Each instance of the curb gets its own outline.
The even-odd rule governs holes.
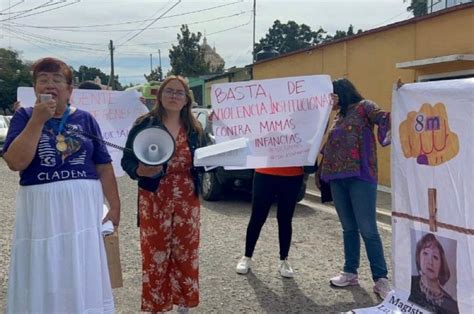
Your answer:
[[[376,209],[377,221],[381,223],[383,223],[389,226],[391,226],[391,211],[387,209],[377,207]],[[321,195],[319,191],[315,191],[307,189],[305,195],[304,200],[306,200],[310,202],[323,204],[321,202]],[[329,206],[334,207],[333,202],[329,202],[324,204]],[[334,211],[335,213],[335,208]]]

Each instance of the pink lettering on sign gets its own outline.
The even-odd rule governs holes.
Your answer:
[[[298,133],[293,133],[295,134],[282,134],[270,135],[258,138],[255,139],[255,146],[256,148],[265,147],[270,147],[270,146],[274,147],[282,145],[301,144],[302,140]]]
[[[288,91],[289,95],[293,94],[297,94],[304,93],[305,91],[303,88],[304,80],[300,80],[296,81],[288,81]]]
[[[267,94],[264,88],[261,84],[250,84],[246,85],[242,85],[231,87],[225,89],[217,88],[214,91],[214,95],[218,103],[221,103],[225,101],[233,101],[247,99],[257,99],[261,97],[267,97]]]
[[[113,93],[108,91],[96,91],[92,92],[82,92],[80,93],[76,92],[71,95],[71,103],[76,106],[99,105],[105,105],[114,103]]]
[[[216,127],[215,134],[216,136],[231,137],[241,137],[249,134],[252,133],[250,126],[246,124],[240,125],[239,123],[239,125]]]
[[[287,130],[294,130],[296,127],[295,123],[292,118],[288,118],[290,119],[271,121],[260,121],[259,126],[260,124],[260,133],[280,132]]]
[[[212,118],[211,116],[212,121],[221,120],[243,119],[247,118],[251,118],[256,116],[260,116],[264,114],[267,114],[267,110],[265,105],[262,101],[262,103],[252,104],[247,104],[239,106],[231,107],[218,108],[213,111]]]

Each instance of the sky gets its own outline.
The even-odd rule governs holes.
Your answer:
[[[108,47],[110,39],[114,44],[114,70],[122,85],[130,83],[136,84],[145,82],[143,75],[161,63],[164,75],[170,68],[168,54],[173,44],[177,45],[177,35],[182,24],[187,24],[192,33],[201,32],[208,42],[225,61],[225,68],[244,66],[252,63],[253,24],[253,10],[254,0],[223,0],[219,1],[201,0],[0,0],[0,48],[9,48],[18,51],[23,60],[33,61],[48,56],[59,58],[77,69],[81,65],[99,68],[106,74],[110,74],[110,55]],[[406,9],[410,1],[396,0],[256,0],[255,27],[255,42],[263,38],[276,20],[286,24],[290,20],[300,24],[305,24],[315,31],[321,27],[331,36],[338,30],[346,30],[351,23],[355,30],[368,30],[414,17]]]

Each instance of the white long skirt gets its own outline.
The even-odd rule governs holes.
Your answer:
[[[7,313],[114,313],[114,306],[103,239],[101,233],[101,222],[103,207],[103,199],[102,188],[99,180],[69,180],[59,182],[30,186],[21,186],[18,192],[16,202],[16,219],[13,240],[8,289]]]

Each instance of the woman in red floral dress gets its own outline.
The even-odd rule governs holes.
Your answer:
[[[198,259],[200,220],[200,204],[198,196],[198,174],[193,165],[194,150],[201,146],[203,133],[199,123],[191,113],[192,99],[189,89],[184,79],[178,76],[170,76],[159,87],[156,106],[147,114],[139,118],[129,133],[126,147],[131,148],[133,139],[138,132],[150,126],[160,126],[166,128],[175,139],[176,150],[172,158],[164,166],[148,166],[140,163],[132,153],[126,151],[122,160],[122,166],[131,178],[138,181],[139,188],[138,195],[140,230],[142,258],[142,311],[155,312],[172,310],[174,304],[185,310],[199,304],[199,263]]]

